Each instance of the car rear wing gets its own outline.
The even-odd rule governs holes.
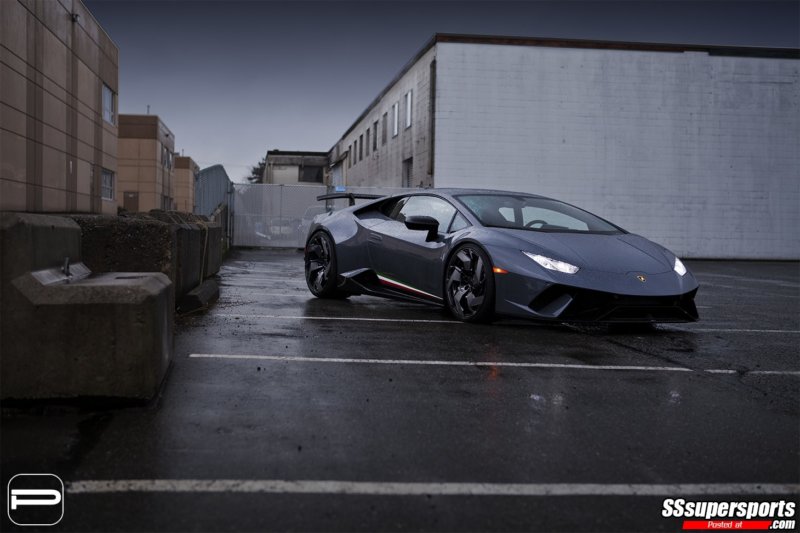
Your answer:
[[[386,197],[387,195],[364,194],[358,193],[348,193],[345,192],[341,193],[334,193],[317,196],[317,200],[320,201],[325,200],[342,199],[346,198],[349,199],[349,206],[355,206],[355,199],[378,199]]]

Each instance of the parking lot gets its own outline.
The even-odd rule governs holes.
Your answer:
[[[147,406],[81,404],[4,406],[2,426],[2,481],[19,472],[53,472],[67,483],[64,520],[54,529],[78,531],[315,530],[677,531],[683,520],[661,517],[663,499],[738,501],[797,499],[800,480],[800,270],[797,263],[687,261],[702,285],[697,299],[701,322],[610,333],[607,328],[500,321],[488,326],[457,323],[437,308],[366,297],[337,301],[314,299],[305,286],[301,254],[295,251],[235,250],[220,272],[221,298],[211,310],[178,319],[174,362],[161,397]]]

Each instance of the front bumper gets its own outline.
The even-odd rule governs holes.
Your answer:
[[[578,321],[632,323],[690,322],[698,320],[699,316],[694,301],[697,288],[684,294],[669,296],[641,296],[625,295],[572,287],[556,284],[548,287],[531,300],[527,307],[537,317],[562,321]]]
[[[652,323],[673,322],[691,322],[700,319],[694,302],[698,286],[691,273],[680,279],[675,273],[648,275],[646,284],[639,281],[631,274],[608,274],[590,272],[580,278],[562,275],[549,280],[538,277],[513,273],[495,276],[496,286],[495,310],[498,315],[564,322]]]

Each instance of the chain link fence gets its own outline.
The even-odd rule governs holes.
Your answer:
[[[349,199],[318,201],[317,196],[337,192],[383,195],[392,195],[415,189],[367,187],[349,187],[344,191],[336,191],[333,187],[307,185],[240,184],[234,184],[233,207],[234,246],[255,247],[303,248],[308,230],[314,217],[326,211],[338,210],[349,206]],[[356,200],[357,205],[369,200]]]

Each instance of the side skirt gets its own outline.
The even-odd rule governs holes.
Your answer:
[[[364,268],[340,274],[339,288],[353,294],[365,294],[373,296],[388,298],[442,307],[444,303],[442,299],[378,274],[373,270]]]

